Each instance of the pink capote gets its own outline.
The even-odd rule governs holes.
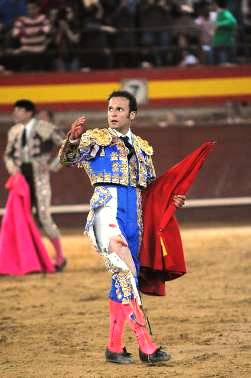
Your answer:
[[[29,187],[23,175],[19,173],[8,178],[5,186],[9,190],[9,194],[2,222],[0,234],[0,274],[7,275],[11,275],[15,276],[33,272],[42,272],[51,273],[55,271],[54,266],[50,258],[42,241],[40,233],[32,217],[31,208]]]

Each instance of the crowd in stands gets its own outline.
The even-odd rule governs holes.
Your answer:
[[[136,0],[34,0],[0,0],[0,72],[12,71],[16,72],[35,71],[73,71],[87,69],[100,69],[113,68],[184,66],[202,64],[231,64],[247,62],[251,55],[251,0],[245,0]]]

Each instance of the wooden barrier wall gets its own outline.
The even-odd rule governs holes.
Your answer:
[[[139,128],[135,127],[134,132],[149,140],[154,147],[155,151],[154,159],[158,175],[162,174],[169,166],[178,162],[186,155],[205,141],[210,140],[215,140],[217,144],[214,151],[209,156],[189,194],[190,198],[202,198],[235,197],[250,196],[251,190],[251,125],[228,125],[212,126],[200,125],[192,127],[173,127],[161,128],[157,127]],[[85,174],[76,168],[68,168],[64,167],[57,173],[53,173],[51,177],[53,192],[53,205],[76,204],[81,204],[88,203],[92,190]],[[4,166],[3,160],[1,158],[0,167],[0,207],[3,208],[8,194],[4,188],[4,184],[7,178],[7,173]],[[2,157],[6,141],[6,133],[1,132],[0,135],[0,152]]]

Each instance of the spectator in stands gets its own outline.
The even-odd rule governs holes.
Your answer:
[[[74,71],[79,70],[80,66],[78,53],[79,49],[80,34],[73,8],[69,6],[60,8],[56,17],[55,24],[53,30],[53,43],[56,49],[56,53],[55,66],[58,71]]]
[[[110,35],[115,33],[115,28],[114,28],[106,23],[104,15],[104,8],[101,1],[97,0],[82,0],[81,3],[81,10],[82,16],[84,20],[84,26],[82,30],[81,41],[81,45],[83,53],[82,61],[85,66],[86,64],[92,68],[112,68],[113,64],[112,57],[109,40]]]
[[[136,53],[135,49],[136,45],[136,35],[135,31],[136,21],[136,7],[133,8],[130,3],[130,0],[120,0],[120,1],[114,12],[110,15],[110,22],[116,29],[114,44],[115,49],[119,49],[115,53],[115,67],[136,67]]]
[[[162,66],[168,63],[167,59],[169,43],[170,39],[170,31],[166,29],[170,26],[170,18],[168,2],[165,0],[144,0],[140,2],[139,13],[139,26],[142,31],[141,36],[141,44],[144,49],[143,55],[143,59],[147,61],[151,64],[155,66]],[[145,63],[142,64],[145,66]]]
[[[27,16],[19,17],[14,24],[12,32],[12,37],[17,40],[19,47],[12,52],[16,55],[18,55],[19,66],[23,71],[28,70],[45,70],[49,68],[48,62],[50,61],[46,54],[48,43],[48,38],[51,28],[48,18],[43,14],[41,14],[38,3],[34,0],[28,0],[27,5]]]
[[[212,41],[214,54],[214,63],[217,64],[236,63],[236,38],[237,22],[235,18],[231,12],[227,8],[227,0],[215,0],[215,3],[217,11],[217,16],[215,24],[215,30]]]
[[[207,1],[200,1],[198,8],[198,16],[195,20],[195,24],[198,25],[200,32],[201,57],[201,64],[213,64],[213,58],[212,39],[214,32],[215,23],[216,17],[216,13],[210,11],[210,3]]]
[[[183,60],[188,51],[194,55],[194,56],[198,56],[199,48],[200,45],[199,40],[199,29],[195,22],[193,17],[194,13],[193,7],[185,4],[178,5],[174,3],[171,10],[172,20],[172,42],[171,46],[172,50],[172,58],[171,62],[174,66],[180,64]]]

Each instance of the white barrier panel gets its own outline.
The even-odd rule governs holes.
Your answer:
[[[185,208],[213,207],[230,206],[251,205],[251,197],[230,197],[226,198],[216,198],[210,199],[212,198],[200,199],[191,199],[186,201]],[[55,214],[81,213],[85,213],[89,211],[89,204],[77,204],[75,205],[60,205],[51,207],[51,212]],[[0,215],[3,215],[4,209],[0,209]]]

